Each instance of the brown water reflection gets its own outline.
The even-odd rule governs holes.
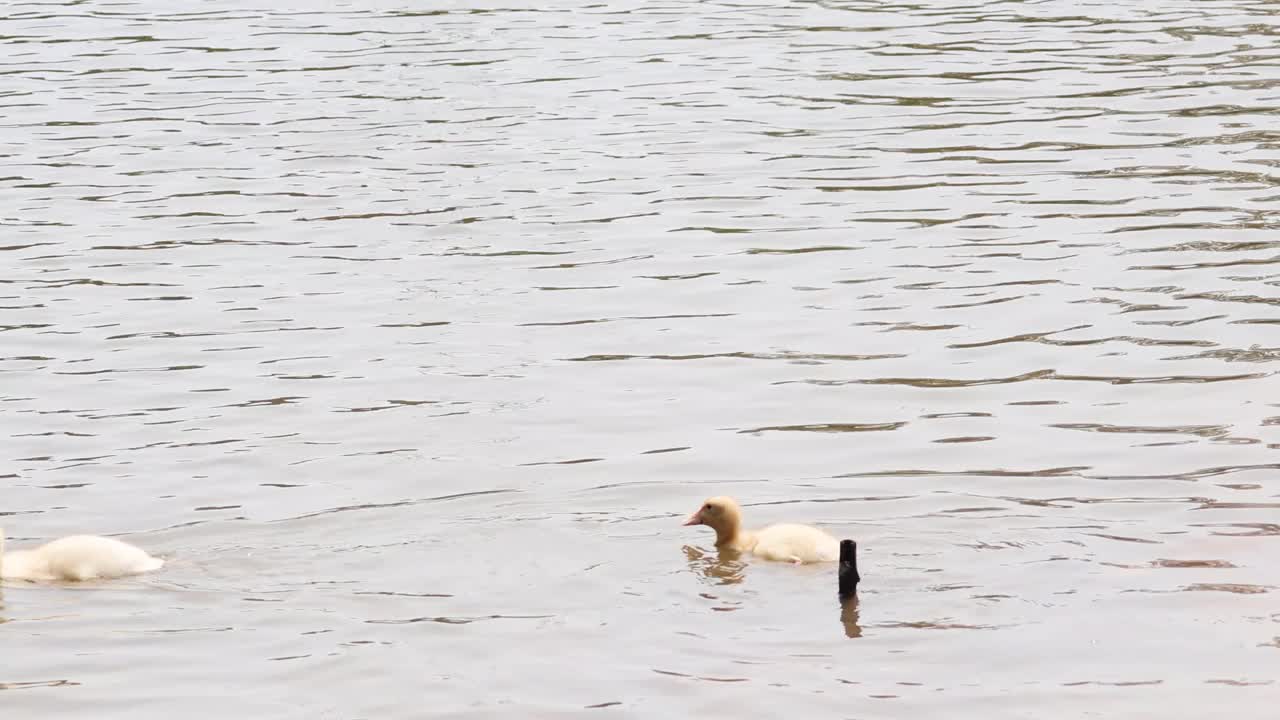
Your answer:
[[[550,3],[220,3],[188,8],[142,0],[10,4],[0,11],[0,198],[0,520],[15,547],[82,530],[123,535],[170,561],[159,575],[93,587],[5,586],[0,634],[0,711],[7,717],[553,718],[605,713],[620,717],[1059,717],[1272,718],[1280,694],[1276,679],[1280,344],[1276,4],[1252,0],[1149,3],[999,2]],[[867,563],[858,607],[836,606],[834,568],[794,568],[720,556],[672,519],[694,501],[725,492],[751,506],[752,524],[800,520],[858,540]]]
[[[860,600],[858,595],[854,594],[842,600],[841,605],[840,620],[845,636],[851,639],[862,638],[863,630],[860,624]]]
[[[729,585],[742,583],[748,564],[740,551],[728,548],[718,548],[711,553],[693,546],[686,545],[683,548],[690,570],[699,575],[710,585]]]

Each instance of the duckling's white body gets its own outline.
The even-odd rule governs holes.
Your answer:
[[[718,548],[751,553],[766,560],[790,562],[794,564],[838,561],[840,557],[840,541],[816,527],[797,524],[776,524],[757,531],[743,531],[739,505],[732,498],[721,496],[707,499],[701,508],[689,516],[684,525],[707,525],[716,531]]]
[[[840,552],[839,541],[822,530],[809,526],[797,524],[779,524],[767,527],[754,533],[755,545],[751,549],[752,553],[767,560],[810,563],[815,562],[831,562],[839,560]]]
[[[3,534],[0,530],[0,579],[38,581],[77,581],[114,578],[144,573],[158,569],[164,564],[163,560],[151,556],[140,548],[119,540],[97,536],[79,535],[61,538],[34,549],[3,552]]]

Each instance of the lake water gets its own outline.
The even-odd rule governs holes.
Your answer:
[[[1280,4],[1258,0],[939,2],[465,2],[10,2],[0,13],[0,518],[13,548],[80,531],[122,536],[169,560],[160,574],[84,586],[5,585],[0,615],[0,713],[6,718],[588,718],[745,717],[882,718],[1275,717],[1280,680]],[[738,496],[750,524],[805,521],[861,542],[864,580],[857,608],[837,604],[833,568],[719,560],[707,530],[679,523],[712,493]]]

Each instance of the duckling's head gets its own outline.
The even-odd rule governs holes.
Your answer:
[[[717,496],[706,499],[700,508],[689,516],[684,523],[685,526],[696,525],[707,525],[717,532],[717,543],[722,544],[731,541],[737,536],[741,523],[741,514],[739,506],[734,499],[726,496]]]

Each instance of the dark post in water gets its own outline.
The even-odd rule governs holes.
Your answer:
[[[839,597],[843,600],[852,596],[856,593],[857,586],[860,581],[860,577],[857,565],[857,546],[855,541],[846,539],[840,542],[840,557],[838,575]]]

